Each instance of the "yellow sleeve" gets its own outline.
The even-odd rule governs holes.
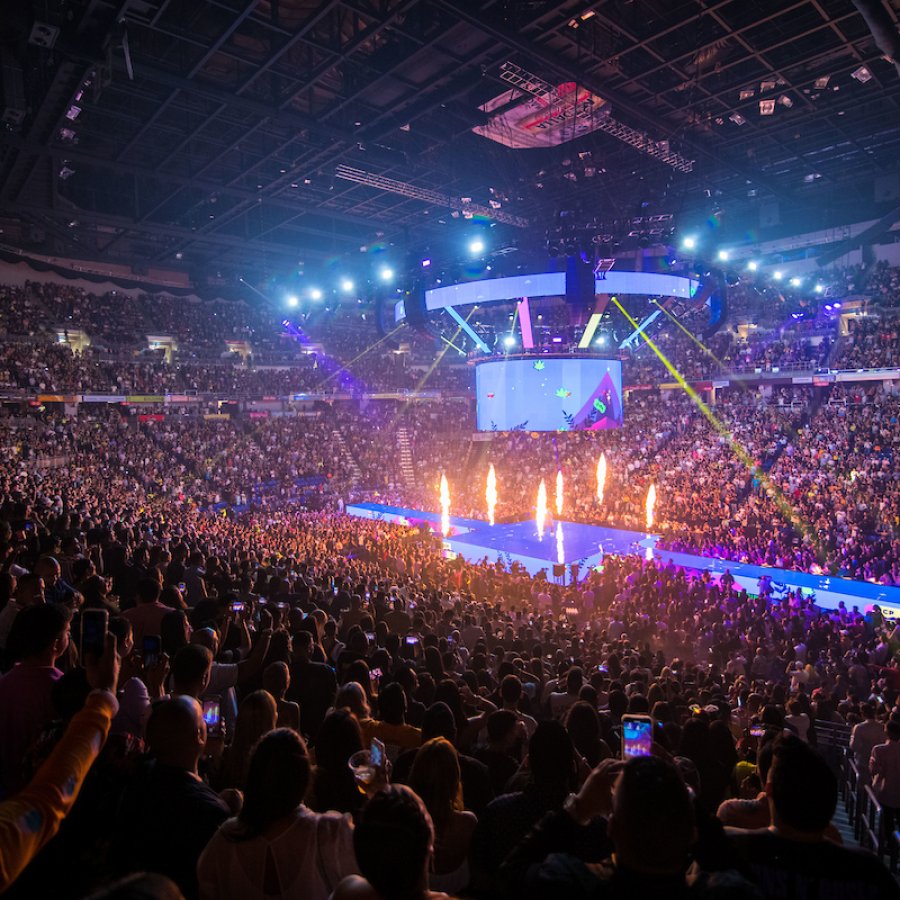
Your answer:
[[[56,834],[63,819],[72,808],[89,770],[103,746],[118,706],[115,696],[104,691],[96,691],[89,695],[84,708],[74,716],[58,744],[27,786],[7,801],[0,803],[0,894],[9,887],[38,852]]]

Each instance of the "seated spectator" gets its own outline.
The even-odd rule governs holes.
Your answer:
[[[747,799],[732,798],[723,801],[715,814],[724,826],[745,829],[759,829],[768,827],[770,823],[770,810],[767,790],[763,789],[767,783],[769,769],[771,765],[775,740],[767,740],[757,752],[757,767],[759,784],[763,788],[755,798]]]
[[[236,897],[252,900],[273,897],[302,897],[311,900],[326,900],[342,880],[357,871],[353,848],[353,827],[349,816],[333,813],[315,813],[302,804],[310,781],[310,762],[304,742],[296,733],[286,729],[278,729],[266,735],[257,745],[250,761],[244,803],[238,816],[227,821],[214,835],[196,865],[202,900],[224,900]]]

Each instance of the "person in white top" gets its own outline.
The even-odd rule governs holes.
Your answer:
[[[343,878],[358,872],[353,846],[353,825],[349,816],[333,812],[315,813],[303,804],[310,777],[310,762],[304,740],[291,729],[275,729],[259,740],[250,761],[243,806],[239,815],[226,821],[214,835],[199,858],[197,870],[201,900],[265,900],[274,896],[290,900],[326,900]]]
[[[796,733],[799,738],[806,743],[808,743],[808,734],[811,724],[809,716],[803,712],[802,704],[798,700],[793,700],[788,704],[789,714],[785,716],[785,721]]]
[[[854,757],[863,784],[867,784],[869,780],[869,762],[873,748],[886,740],[884,724],[876,719],[876,709],[873,703],[865,702],[860,707],[864,720],[853,727],[851,734],[849,747]]]

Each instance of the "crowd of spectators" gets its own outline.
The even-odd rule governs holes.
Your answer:
[[[657,489],[656,531],[669,546],[731,558],[900,584],[900,399],[881,385],[723,389],[706,409],[682,393],[634,392],[621,430],[498,434],[474,441],[471,403],[356,400],[321,403],[286,416],[210,418],[183,413],[140,418],[121,405],[81,407],[76,415],[8,404],[0,421],[0,789],[0,891],[11,897],[273,898],[412,900],[441,897],[897,897],[898,887],[878,858],[842,845],[834,825],[838,780],[819,750],[829,729],[848,729],[854,761],[884,807],[887,834],[900,803],[900,631],[875,608],[825,610],[790,592],[775,598],[765,580],[751,596],[727,572],[719,579],[631,556],[611,556],[574,586],[500,562],[451,560],[428,531],[343,515],[343,503],[361,496],[437,510],[437,481],[448,475],[453,514],[485,518],[484,487],[489,463],[498,472],[499,520],[528,517],[541,478],[546,479],[552,512],[556,471],[565,475],[564,519],[644,530],[647,488]],[[45,365],[25,341],[0,342],[6,381],[47,392],[104,371],[109,391],[143,391],[170,370],[160,360],[122,365],[77,356],[47,340]],[[622,760],[629,716],[651,717],[651,755]],[[820,352],[812,336],[781,337],[764,365]],[[891,351],[884,324],[853,336],[869,359]],[[16,327],[32,332],[51,299],[34,289],[32,320]],[[600,452],[609,462],[603,501],[597,500],[595,474]],[[92,315],[88,300],[64,296],[72,316]],[[352,377],[376,380],[384,369],[375,358]],[[733,361],[741,353],[730,336],[716,346]],[[321,378],[340,378],[340,365],[321,360]],[[431,383],[404,362],[404,378]],[[361,345],[347,337],[345,363]]]
[[[66,393],[157,393],[210,392],[242,398],[310,392],[334,393],[436,389],[458,394],[472,394],[472,371],[446,343],[437,347],[415,335],[402,349],[397,341],[381,342],[373,335],[373,325],[354,305],[310,313],[301,324],[282,319],[268,305],[112,292],[100,295],[57,283],[28,282],[22,287],[0,286],[0,389]],[[896,298],[897,270],[880,265],[864,272],[853,270],[834,274],[841,286],[862,283],[875,299],[865,316],[849,319],[849,334],[837,339],[837,318],[821,314],[794,319],[794,305],[780,296],[774,299],[745,285],[734,288],[731,320],[737,323],[702,341],[663,320],[651,330],[654,341],[684,378],[695,381],[734,373],[810,371],[831,363],[840,368],[864,368],[897,365],[897,316],[888,311]],[[553,299],[536,302],[533,324],[538,345],[560,353],[575,348],[584,325],[568,324],[569,308]],[[647,346],[639,342],[630,352],[616,350],[619,340],[602,329],[594,352],[621,355],[625,385],[657,384],[673,377]],[[515,327],[515,313],[490,309],[479,312],[481,329],[504,353],[506,329]],[[160,351],[148,350],[147,335],[170,337],[176,348],[167,362]],[[228,342],[246,342],[251,351],[249,357],[230,352]],[[73,353],[83,331],[92,344]],[[700,332],[700,322],[688,319],[689,326]]]
[[[898,888],[876,857],[845,847],[831,822],[839,795],[835,775],[815,749],[822,728],[854,727],[853,752],[886,807],[898,789],[891,760],[900,734],[898,636],[877,611],[820,610],[801,597],[750,597],[726,573],[719,581],[630,557],[611,557],[579,585],[564,587],[518,569],[444,559],[438,539],[411,528],[294,508],[223,516],[145,492],[139,481],[117,487],[100,466],[80,484],[50,486],[28,473],[4,486],[0,628],[5,675],[0,678],[0,885],[10,897],[58,896],[395,898],[608,896],[793,897],[798,881],[817,896],[894,897]],[[621,761],[628,716],[651,716],[652,755]],[[99,613],[109,635],[101,651],[88,640]],[[371,766],[373,741],[384,747],[384,764]]]

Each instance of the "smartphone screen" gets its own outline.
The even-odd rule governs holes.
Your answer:
[[[409,635],[404,639],[407,645],[414,645],[418,644],[419,640],[417,636],[413,635]]]
[[[231,603],[231,610],[234,612],[242,612],[244,609],[244,603],[239,601]]]
[[[750,729],[750,734],[752,737],[759,738],[764,737],[766,733],[766,728],[763,726],[752,726]]]
[[[653,738],[652,727],[652,721],[649,717],[623,716],[622,721],[622,751],[623,759],[629,759],[634,757],[651,755]]]
[[[376,738],[373,738],[370,746],[370,761],[372,766],[379,767],[383,766],[385,757],[384,755],[385,749],[383,742]]]
[[[218,697],[203,700],[203,719],[206,724],[208,736],[217,736],[221,734],[221,722],[220,699]]]
[[[143,664],[145,668],[152,668],[159,664],[161,652],[161,636],[157,635],[145,635],[142,640],[142,654]]]
[[[104,653],[108,622],[108,612],[104,610],[89,609],[82,612],[81,617],[81,639],[79,653],[82,665],[89,654],[99,658]]]

